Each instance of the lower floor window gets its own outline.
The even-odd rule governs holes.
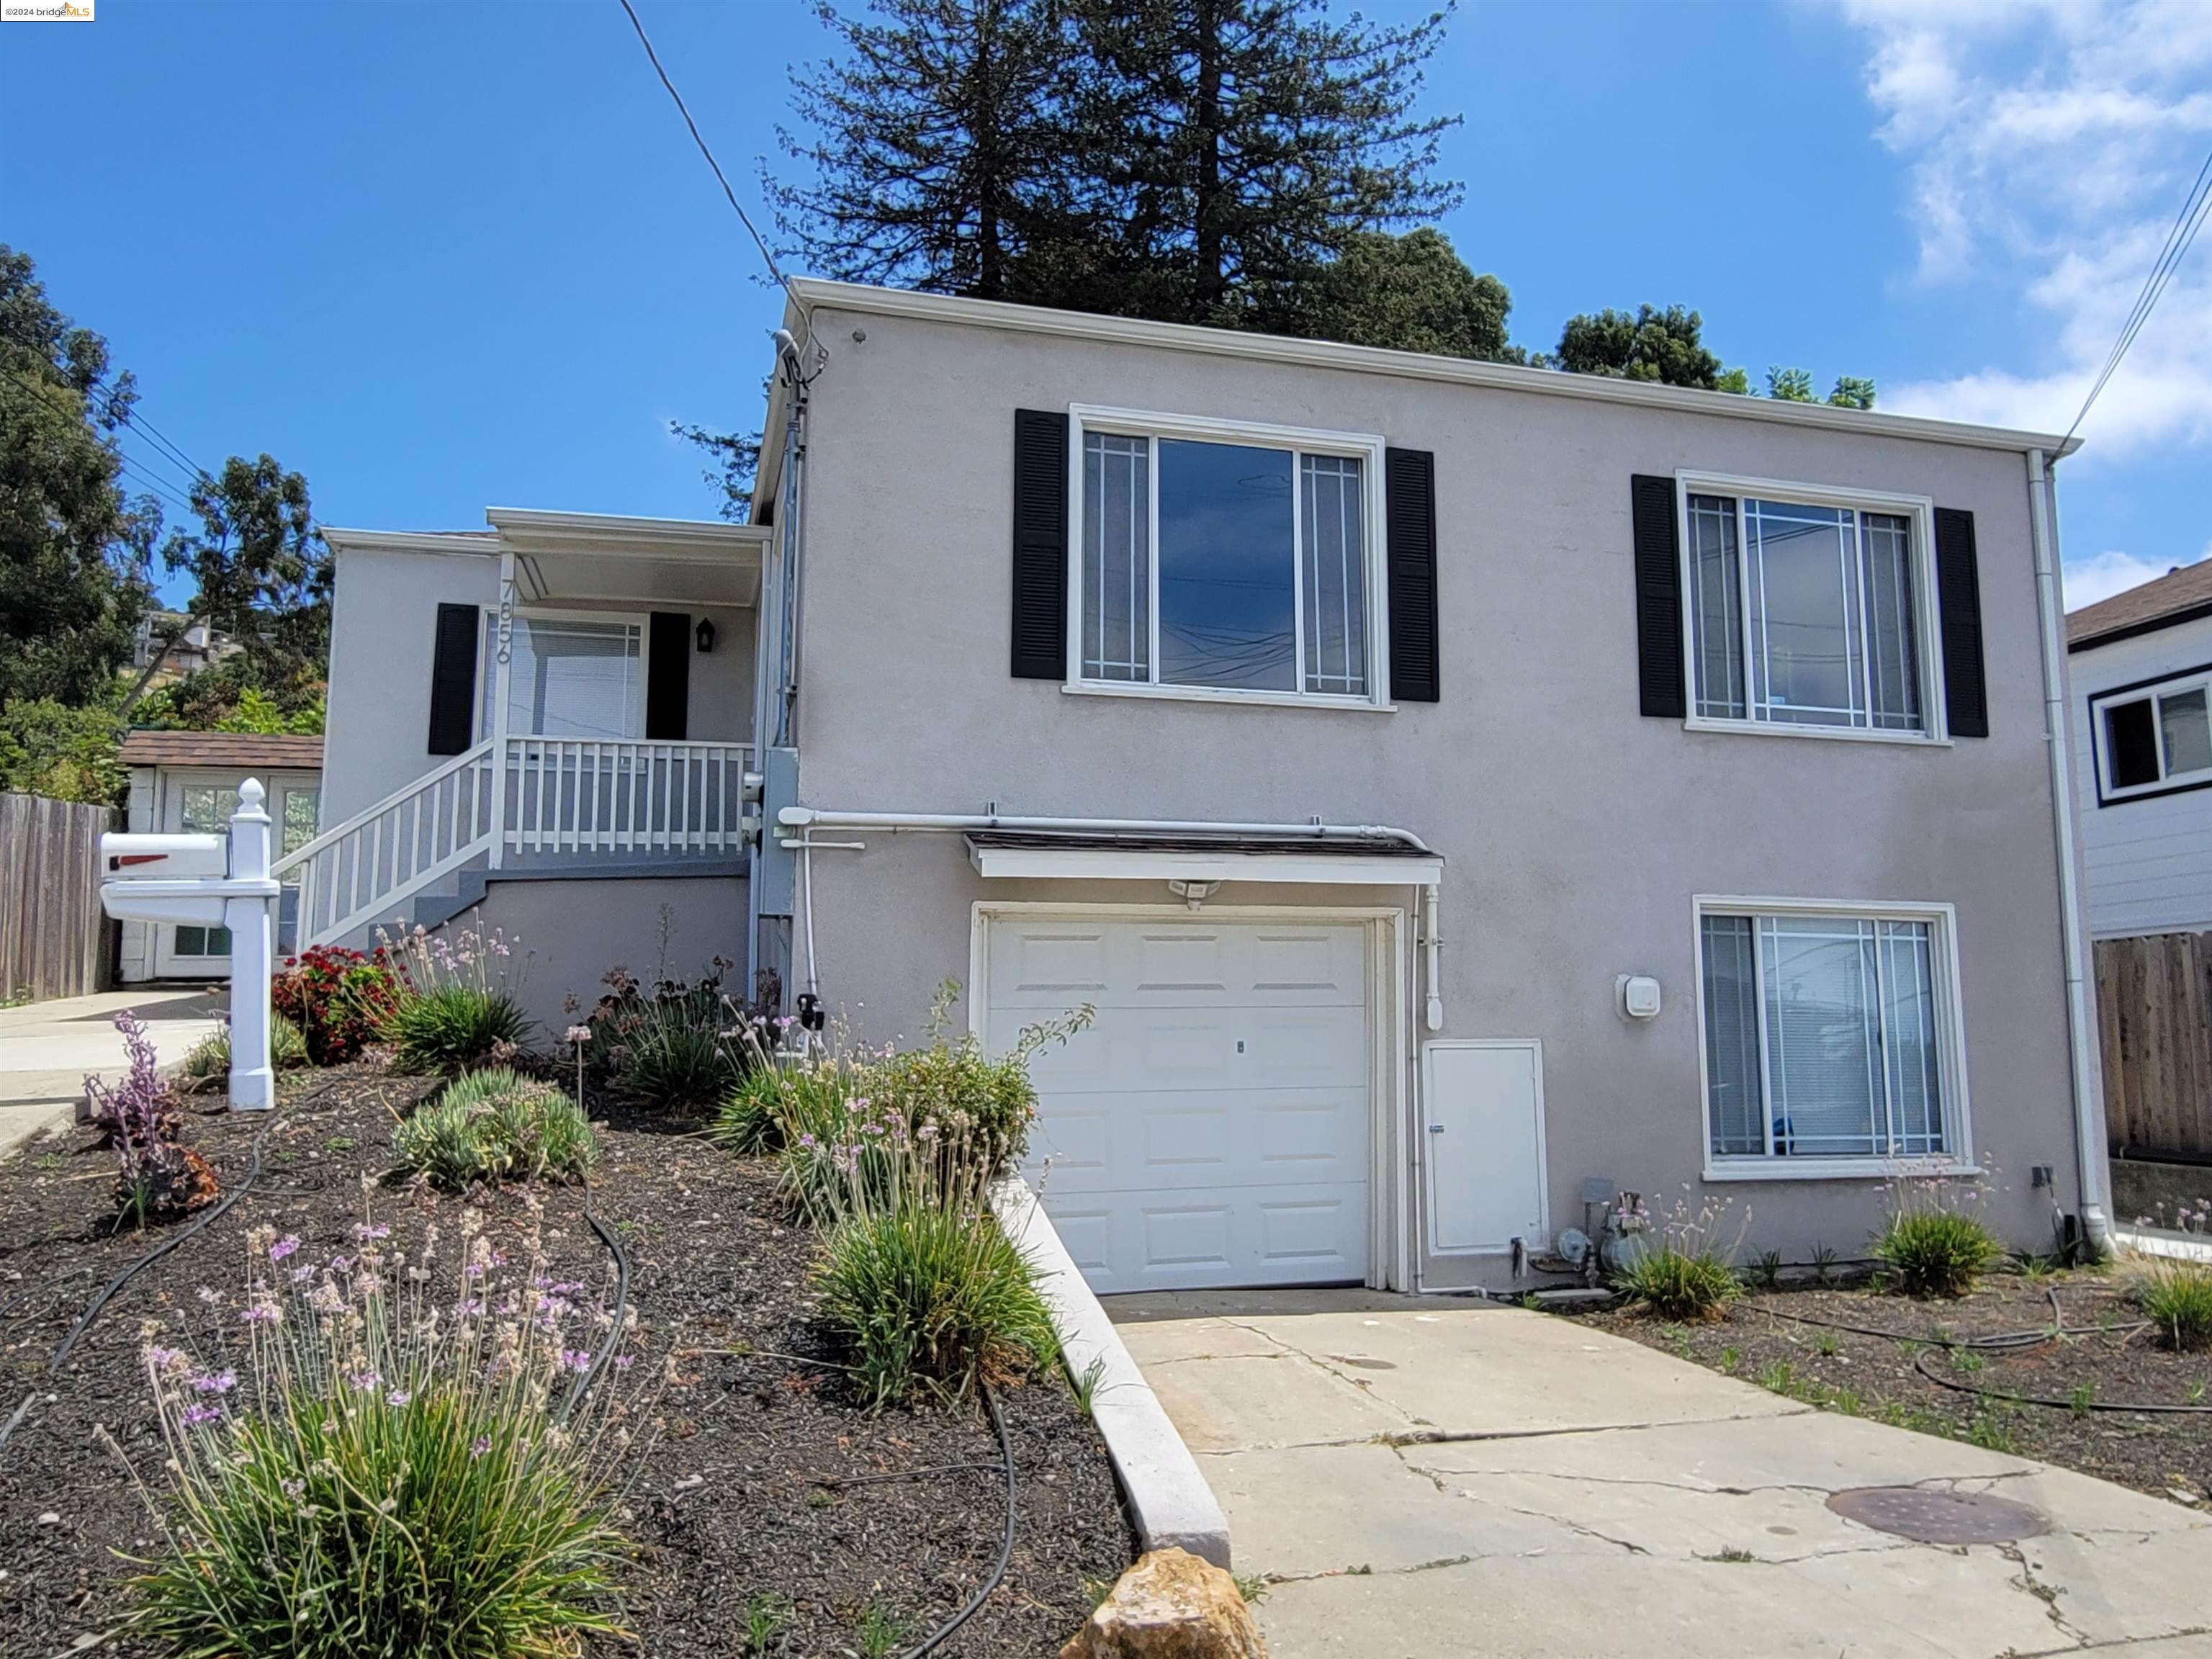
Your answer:
[[[1954,1016],[1941,919],[1818,912],[1767,915],[1714,908],[1700,915],[1699,937],[1710,1152],[1717,1159],[1869,1159],[1956,1156],[1948,1055]]]
[[[227,957],[231,953],[232,941],[229,928],[220,926],[211,927],[192,925],[180,925],[175,930],[175,955],[181,957]]]

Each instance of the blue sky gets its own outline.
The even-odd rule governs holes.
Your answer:
[[[203,465],[265,450],[306,473],[325,522],[384,527],[475,527],[488,504],[705,517],[715,501],[668,421],[754,426],[776,300],[613,0],[495,4],[100,3],[90,25],[9,25],[0,38],[0,238],[31,252],[58,305],[102,333],[143,385],[144,414]],[[1694,305],[1728,362],[1875,376],[1884,407],[2063,429],[2212,139],[2212,7],[2191,0],[1991,5],[1844,0],[1778,6],[1468,5],[1429,72],[1428,106],[1465,115],[1443,153],[1468,200],[1444,224],[1468,262],[1509,283],[1516,339],[1547,346],[1571,312],[1646,301]],[[2212,238],[2204,240],[2084,428],[2091,447],[2061,472],[2071,603],[2212,552]],[[826,46],[799,3],[638,0],[659,50],[749,204],[784,108],[784,68]]]

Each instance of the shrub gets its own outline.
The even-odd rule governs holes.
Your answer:
[[[1640,1200],[1632,1195],[1615,1208],[1614,1228],[1621,1236],[1612,1279],[1633,1302],[1668,1322],[1711,1321],[1721,1317],[1743,1289],[1734,1262],[1751,1217],[1747,1212],[1730,1241],[1722,1240],[1729,1215],[1728,1205],[1708,1203],[1692,1213],[1686,1200],[1672,1206],[1662,1205],[1656,1219]]]
[[[118,1170],[113,1194],[119,1217],[138,1221],[173,1219],[214,1200],[221,1189],[214,1170],[197,1151],[183,1145],[176,1097],[160,1074],[157,1054],[144,1025],[127,1009],[116,1014],[113,1023],[123,1036],[130,1065],[125,1077],[112,1086],[88,1074],[83,1083],[94,1123],[102,1130],[104,1141],[116,1153]]]
[[[2131,1299],[2156,1326],[2162,1340],[2175,1349],[2188,1350],[2212,1345],[2212,1270],[2197,1263],[2162,1259],[2149,1262],[2133,1277],[2128,1291]]]
[[[1036,1290],[1032,1268],[1000,1227],[987,1200],[993,1175],[974,1148],[910,1140],[882,1155],[884,1178],[879,1189],[860,1182],[845,1190],[817,1276],[822,1317],[854,1366],[860,1386],[876,1407],[897,1401],[919,1389],[945,1398],[963,1396],[980,1382],[996,1382],[1051,1363],[1059,1348],[1049,1316]]]
[[[588,1172],[597,1151],[592,1132],[579,1105],[559,1089],[524,1078],[508,1067],[493,1067],[477,1072],[446,1087],[437,1100],[418,1109],[394,1129],[394,1148],[403,1169],[424,1175],[434,1185],[458,1190],[475,1182],[580,1178]]]
[[[227,1022],[191,1049],[182,1065],[183,1073],[198,1084],[209,1082],[227,1076],[231,1064],[230,1030]],[[277,1070],[294,1069],[311,1064],[304,1037],[297,1026],[283,1014],[272,1012],[270,1034],[272,1066]]]
[[[614,1569],[627,1547],[613,1523],[616,1485],[638,1406],[610,1378],[579,1400],[572,1389],[590,1364],[592,1315],[572,1303],[580,1286],[554,1285],[534,1243],[509,1265],[477,1231],[473,1212],[463,1217],[462,1272],[448,1309],[428,1286],[434,1261],[386,1256],[375,1241],[386,1230],[362,1225],[359,1254],[316,1268],[271,1270],[301,1247],[263,1227],[249,1237],[256,1271],[283,1288],[257,1291],[242,1315],[251,1362],[223,1370],[155,1346],[144,1354],[167,1446],[169,1499],[158,1553],[132,1583],[131,1628],[166,1653],[513,1659],[577,1653],[586,1633],[621,1634]]]
[[[613,1096],[637,1109],[684,1116],[704,1113],[723,1102],[748,1073],[750,1047],[743,1034],[748,1016],[725,992],[721,977],[728,965],[717,960],[709,974],[693,982],[665,978],[647,988],[619,969],[605,975],[606,991],[586,1018],[586,1066],[604,1079]]]
[[[397,979],[389,965],[356,951],[330,946],[313,946],[287,960],[284,969],[271,979],[271,1007],[295,1025],[305,1041],[310,1060],[318,1066],[337,1065],[354,1057],[375,1036],[397,1005]]]
[[[1907,1295],[1956,1297],[1970,1293],[1978,1279],[2006,1261],[2006,1248],[1971,1206],[1979,1203],[1979,1192],[1940,1177],[1916,1174],[1902,1170],[1887,1182],[1887,1217],[1870,1248],[1886,1284]]]
[[[510,985],[506,967],[512,949],[496,929],[487,935],[479,927],[464,929],[453,939],[418,927],[393,939],[379,929],[380,957],[390,963],[395,976],[393,1004],[379,1032],[393,1043],[395,1065],[403,1071],[456,1076],[474,1066],[513,1055],[532,1028]]]

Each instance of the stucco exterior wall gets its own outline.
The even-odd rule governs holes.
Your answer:
[[[497,605],[499,565],[495,555],[448,555],[349,549],[338,556],[331,653],[328,751],[334,760],[326,784],[323,823],[332,826],[444,763],[428,750],[430,689],[437,607],[441,604]],[[751,736],[755,614],[750,609],[670,603],[660,607],[714,620],[717,640],[711,653],[690,653],[687,736],[702,741],[747,741]],[[647,608],[554,603],[550,608],[643,617]]]
[[[814,320],[835,353],[811,393],[799,726],[802,800],[831,808],[1177,818],[1393,823],[1443,853],[1444,1036],[1541,1037],[1545,1046],[1549,1180],[1555,1220],[1577,1220],[1585,1176],[1662,1195],[1704,1193],[1692,895],[1955,903],[1975,1149],[1998,1166],[1990,1211],[2018,1243],[2047,1249],[2051,1194],[2029,1193],[2028,1166],[2054,1164],[2061,1203],[2076,1204],[2060,922],[2025,463],[2021,455],[1936,444],[826,310]],[[1082,696],[1008,674],[1012,411],[1082,403],[1381,434],[1436,453],[1443,701],[1378,713]],[[1638,714],[1630,475],[1681,468],[1925,495],[1976,514],[1991,738],[1937,747],[1699,732]],[[985,894],[956,836],[872,836],[866,851],[817,856],[813,917],[824,998],[870,1039],[915,1030],[937,981],[967,975],[971,904]],[[1711,1192],[1751,1210],[1750,1242],[1802,1259],[1819,1243],[1853,1256],[1880,1215],[1876,1182],[1732,1182]],[[1656,974],[1668,999],[1659,1019],[1634,1028],[1613,1012],[1616,974]],[[991,897],[1071,897],[1064,888],[997,883]],[[1113,896],[1156,902],[1164,891],[1132,882]]]
[[[2212,788],[2122,800],[2100,807],[2089,702],[2101,692],[2202,668],[2212,660],[2212,617],[2093,647],[2069,657],[2069,717],[2074,731],[2074,762],[2090,927],[2100,938],[2212,929]]]

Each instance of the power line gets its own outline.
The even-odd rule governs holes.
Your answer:
[[[2196,178],[2103,367],[2057,448],[2063,452],[2135,342],[2212,210],[2212,153],[2209,153]]]
[[[745,210],[659,58],[630,0],[619,0],[660,81],[681,113],[699,150],[708,163],[730,204],[757,247],[773,278],[797,304],[798,299],[768,245]]]

